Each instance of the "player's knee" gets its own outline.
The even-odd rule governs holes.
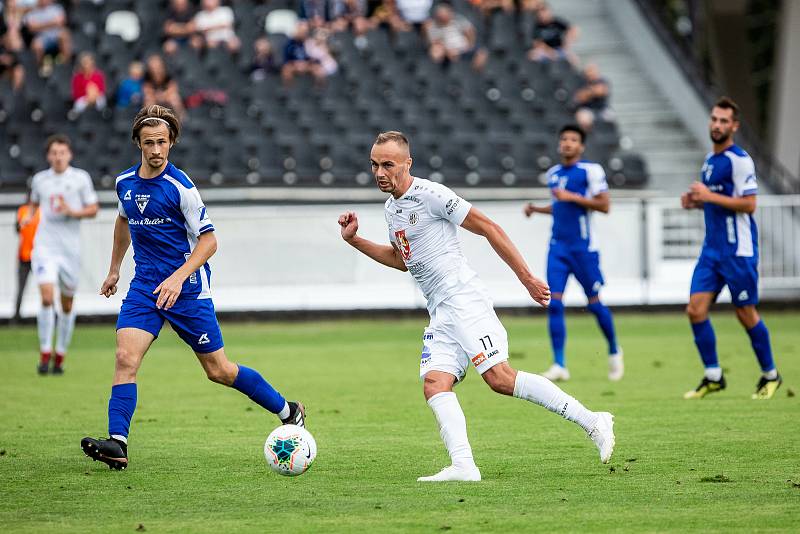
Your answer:
[[[433,396],[439,393],[450,391],[452,390],[452,384],[444,380],[426,376],[423,381],[423,393],[426,399],[429,399]]]
[[[207,378],[212,382],[228,386],[232,385],[236,378],[238,371],[238,367],[234,364],[229,365],[214,365],[205,367]]]
[[[54,300],[53,295],[49,294],[42,294],[41,299],[41,305],[44,307],[48,307],[53,306],[54,302]]]
[[[515,380],[515,372],[510,367],[504,366],[497,366],[490,369],[481,376],[490,388],[497,393],[505,395],[512,395],[514,390]]]
[[[686,307],[685,311],[687,315],[692,323],[696,323],[705,320],[707,314],[707,310],[702,306],[698,305],[695,303],[690,302]]]
[[[116,371],[131,372],[135,373],[136,369],[136,357],[134,353],[124,347],[117,347],[116,354]]]

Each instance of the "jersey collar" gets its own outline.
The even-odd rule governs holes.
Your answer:
[[[141,180],[146,181],[156,180],[162,178],[169,173],[172,166],[173,166],[171,162],[167,161],[167,164],[162,172],[158,175],[152,178],[144,178],[140,176],[139,171],[142,165],[141,161],[136,167],[135,170],[135,174],[136,178]]]

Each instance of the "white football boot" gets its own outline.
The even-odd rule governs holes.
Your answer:
[[[545,371],[540,375],[549,380],[554,382],[559,381],[566,381],[570,379],[570,374],[567,368],[554,363],[548,370]]]
[[[600,455],[600,459],[603,464],[608,463],[612,455],[615,444],[615,436],[613,431],[614,417],[611,413],[605,412],[599,412],[597,421],[592,429],[588,434],[589,438],[597,445]]]
[[[611,381],[617,381],[621,380],[624,374],[624,370],[623,351],[621,347],[617,347],[617,353],[609,355],[608,360],[608,379]]]
[[[446,467],[436,474],[431,476],[420,477],[416,480],[419,482],[434,482],[457,481],[481,481],[481,475],[477,466],[463,467],[452,465],[447,467]]]

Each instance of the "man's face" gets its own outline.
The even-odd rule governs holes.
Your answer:
[[[733,115],[734,109],[715,107],[712,110],[710,117],[709,128],[711,140],[718,145],[724,143],[739,129],[739,122],[733,119]]]
[[[67,168],[72,158],[72,152],[67,144],[55,142],[57,143],[52,143],[47,152],[47,160],[51,167],[58,173],[63,173]]]
[[[394,141],[390,141],[385,143],[373,145],[370,156],[372,170],[377,185],[382,192],[387,193],[394,194],[398,192],[398,188],[404,180],[408,177],[412,161],[407,146],[402,146]]]
[[[583,152],[584,148],[580,135],[576,132],[570,131],[564,131],[559,138],[559,153],[563,159],[569,160],[580,157]]]
[[[451,21],[452,17],[452,12],[447,6],[441,6],[436,9],[435,14],[436,21],[441,25],[446,25]]]
[[[164,124],[160,122],[158,126],[145,126],[140,130],[139,137],[139,142],[142,153],[142,159],[143,163],[149,166],[151,170],[158,170],[164,165],[168,158],[169,151],[171,147],[169,136],[169,128]]]

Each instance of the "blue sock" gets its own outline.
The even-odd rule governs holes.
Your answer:
[[[771,348],[769,332],[764,322],[760,320],[755,326],[747,331],[750,338],[752,346],[760,365],[762,372],[767,372],[775,369]]]
[[[564,316],[564,306],[561,300],[552,299],[548,308],[548,324],[554,358],[554,362],[558,365],[565,367],[565,361],[564,350],[566,335],[566,328]]]
[[[716,349],[716,343],[715,334],[709,318],[704,321],[691,324],[694,335],[694,340],[705,368],[714,367],[719,367],[718,359]]]
[[[595,315],[598,324],[608,342],[608,354],[616,354],[618,350],[613,319],[612,315],[608,307],[599,302],[589,303],[587,307],[590,312]]]
[[[270,412],[277,414],[283,409],[286,404],[285,399],[256,371],[239,364],[239,371],[232,387],[245,394],[252,400]]]
[[[128,439],[130,423],[136,407],[137,399],[137,383],[126,383],[112,386],[111,396],[109,400],[108,409],[108,424],[109,436],[120,436]]]

